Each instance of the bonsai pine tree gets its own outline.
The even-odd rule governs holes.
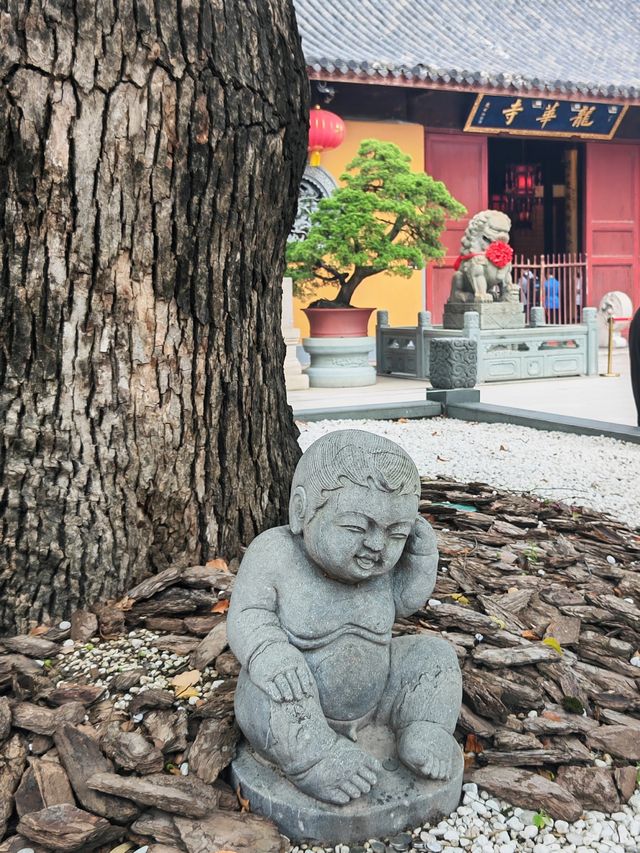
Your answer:
[[[304,240],[287,244],[288,274],[292,277],[296,295],[309,295],[322,285],[329,284],[339,288],[334,300],[317,300],[311,307],[349,307],[355,290],[365,278],[381,273],[410,277],[413,271],[424,267],[427,261],[443,257],[444,251],[440,239],[447,218],[459,218],[467,212],[450,194],[444,184],[423,173],[410,171],[410,159],[395,144],[365,139],[341,179],[344,185],[327,198],[321,200],[311,216],[311,227]]]

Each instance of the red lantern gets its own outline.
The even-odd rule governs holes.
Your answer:
[[[319,166],[321,151],[337,148],[343,141],[345,134],[345,126],[343,120],[335,114],[316,106],[310,113],[310,119],[308,151],[311,155],[310,160],[310,166]]]

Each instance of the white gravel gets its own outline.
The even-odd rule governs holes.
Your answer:
[[[421,475],[431,477],[442,475],[464,482],[479,481],[510,491],[529,492],[540,497],[595,509],[609,514],[633,527],[640,525],[640,445],[604,437],[585,436],[553,431],[542,431],[514,425],[476,423],[444,418],[405,421],[341,420],[297,423],[301,432],[299,443],[303,450],[323,434],[336,429],[363,429],[386,436],[401,445],[413,458]]]
[[[464,784],[462,802],[456,811],[436,824],[426,824],[386,840],[372,839],[361,845],[338,844],[334,847],[306,844],[291,846],[290,853],[379,853],[394,853],[398,851],[429,851],[433,853],[533,853],[636,853],[640,850],[640,791],[636,790],[629,802],[612,815],[586,810],[581,818],[572,824],[562,820],[555,821],[541,812],[536,813],[511,806],[481,790],[473,783]]]
[[[55,660],[59,677],[56,686],[61,687],[67,684],[84,683],[110,688],[114,676],[134,670],[144,669],[144,675],[140,676],[138,684],[120,691],[114,703],[115,711],[127,711],[134,695],[150,689],[169,690],[176,692],[175,708],[196,704],[201,699],[210,699],[216,688],[223,683],[213,667],[206,667],[198,680],[191,688],[193,695],[180,699],[180,689],[172,687],[171,678],[189,668],[189,657],[157,648],[155,642],[161,640],[163,635],[141,628],[129,632],[127,636],[111,640],[93,638],[85,643],[76,643],[72,640],[66,640],[63,644],[65,651],[57,655]],[[53,665],[52,660],[40,664]],[[110,696],[108,688],[105,698]]]

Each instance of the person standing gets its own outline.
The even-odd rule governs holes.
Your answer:
[[[560,281],[554,276],[554,272],[550,271],[548,277],[544,282],[545,296],[545,305],[547,312],[547,323],[559,323],[560,317]]]
[[[533,274],[531,270],[524,270],[521,276],[519,283],[521,294],[520,302],[526,306],[529,304],[529,298],[531,286],[531,281],[533,278]]]
[[[575,322],[579,323],[581,322],[582,300],[582,279],[580,274],[577,274],[575,280],[575,309],[576,311]]]
[[[631,374],[631,384],[637,412],[637,418],[639,428],[640,426],[640,308],[635,313],[629,328],[629,338],[628,336]]]

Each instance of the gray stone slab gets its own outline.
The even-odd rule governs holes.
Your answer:
[[[449,405],[457,403],[472,403],[480,401],[480,390],[475,388],[459,388],[457,389],[427,389],[426,395],[428,401],[433,401],[442,404],[445,408]]]
[[[494,423],[506,423],[530,427],[541,430],[550,430],[587,435],[600,435],[634,443],[640,444],[640,427],[636,427],[606,422],[522,409],[479,403],[456,402],[447,404],[447,415],[458,419]]]
[[[402,403],[370,403],[365,405],[355,406],[327,407],[309,409],[294,407],[294,415],[298,420],[315,421],[330,419],[365,419],[395,420],[399,418],[420,418],[437,417],[443,412],[439,402],[428,400]]]
[[[525,320],[524,307],[521,303],[513,302],[461,302],[457,303],[447,302],[444,308],[443,327],[449,329],[464,329],[464,314],[472,311],[479,314],[480,329],[517,329],[525,327]]]
[[[279,772],[259,758],[246,742],[241,745],[231,770],[234,787],[240,785],[243,796],[250,800],[252,810],[273,819],[282,832],[292,841],[309,840],[328,844],[361,842],[369,838],[389,836],[452,812],[459,804],[463,772],[462,752],[457,753],[454,773],[448,781],[419,779],[398,762],[393,734],[385,727],[371,724],[358,733],[358,744],[380,760],[382,767],[377,784],[370,793],[344,806],[322,803],[301,792]]]

